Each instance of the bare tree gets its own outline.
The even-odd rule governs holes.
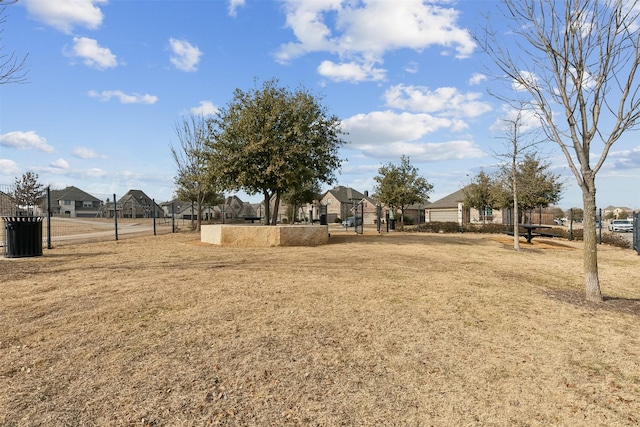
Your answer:
[[[605,0],[503,0],[504,7],[498,19],[506,19],[510,28],[509,41],[516,43],[511,47],[507,46],[502,35],[495,32],[491,25],[494,14],[487,18],[487,26],[474,37],[499,69],[502,77],[511,83],[518,93],[526,93],[530,98],[530,102],[539,115],[548,138],[558,144],[582,192],[584,211],[584,267],[586,300],[602,302],[597,262],[596,209],[596,175],[603,165],[612,146],[627,131],[636,127],[640,116],[640,84],[637,72],[640,61],[640,27],[638,20],[640,9],[637,1]]]
[[[2,43],[2,32],[4,31],[3,27],[7,17],[4,15],[7,5],[15,3],[19,0],[0,0],[0,84],[15,83],[27,83],[27,78],[26,59],[28,54],[21,58],[15,52],[7,53],[2,53],[4,46]]]
[[[197,223],[196,230],[200,232],[202,220],[202,211],[205,204],[215,204],[223,197],[218,194],[215,174],[208,171],[206,144],[210,134],[206,120],[202,117],[190,115],[175,124],[175,131],[180,143],[180,147],[169,146],[177,168],[177,174],[174,180],[176,187],[176,194],[179,199],[192,202],[195,206],[197,211]]]
[[[516,109],[511,111],[507,116],[500,119],[504,126],[504,146],[505,150],[501,152],[494,152],[493,155],[498,159],[507,160],[502,166],[503,173],[509,181],[513,201],[513,223],[514,249],[520,251],[519,236],[519,206],[518,193],[519,189],[518,184],[518,167],[523,155],[542,142],[538,138],[534,128],[530,128],[530,115],[527,115],[528,111],[523,109],[525,105],[521,105]]]

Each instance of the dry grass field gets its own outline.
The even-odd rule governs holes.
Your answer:
[[[599,250],[600,279],[607,301],[597,306],[582,302],[582,243],[538,240],[516,253],[502,236],[389,233],[381,236],[333,232],[328,245],[317,247],[229,248],[202,244],[193,232],[60,246],[36,258],[0,259],[0,426],[189,426],[218,425],[245,426],[623,426],[640,424],[640,258],[634,251],[602,246]]]

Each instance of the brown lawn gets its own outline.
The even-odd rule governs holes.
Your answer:
[[[632,250],[599,246],[600,279],[607,300],[599,306],[583,303],[581,243],[535,241],[519,253],[510,248],[510,240],[499,236],[414,234],[363,235],[333,231],[329,245],[319,247],[231,248],[200,244],[197,234],[181,233],[56,247],[38,258],[0,259],[0,425],[9,426],[187,426],[216,425],[259,426],[281,425],[416,426],[620,426],[640,424],[640,257]]]

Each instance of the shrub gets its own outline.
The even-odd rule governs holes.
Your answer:
[[[454,233],[466,232],[471,233],[477,233],[500,234],[512,229],[511,225],[492,223],[485,224],[477,223],[466,224],[462,226],[456,222],[431,222],[412,227],[404,227],[406,232]],[[618,233],[602,232],[602,243],[626,249],[632,248],[631,242],[626,238]],[[550,234],[554,234],[568,240],[570,236],[568,228],[562,227],[553,227],[544,231]],[[583,240],[583,229],[579,228],[572,231],[572,240],[580,241]]]
[[[461,227],[458,223],[454,222],[430,222],[428,223],[423,223],[417,226],[411,227],[405,227],[406,232],[407,231],[432,232],[433,233],[457,233],[462,231]]]

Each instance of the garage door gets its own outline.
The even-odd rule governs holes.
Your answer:
[[[439,210],[437,211],[430,211],[430,222],[458,222],[458,214],[457,210]]]

